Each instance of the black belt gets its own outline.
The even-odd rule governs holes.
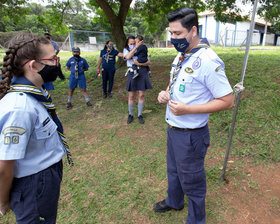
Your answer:
[[[174,130],[185,131],[191,131],[203,129],[205,126],[198,128],[192,128],[194,129],[188,128],[181,128],[172,126],[168,124],[169,127]]]

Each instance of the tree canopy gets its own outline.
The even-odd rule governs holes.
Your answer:
[[[231,21],[240,21],[244,19],[240,14],[241,10],[240,6],[236,4],[236,0],[136,0],[132,8],[132,0],[90,0],[86,1],[87,8],[85,8],[84,3],[79,0],[48,0],[48,6],[43,6],[32,2],[31,4],[29,0],[0,0],[0,31],[4,32],[8,31],[29,30],[35,33],[42,33],[47,29],[53,33],[61,36],[71,29],[96,30],[105,30],[111,32],[119,50],[122,49],[126,38],[125,33],[138,33],[147,36],[144,38],[159,40],[163,32],[168,25],[166,15],[171,11],[179,7],[187,6],[194,8],[198,13],[206,9],[214,11],[216,19],[222,22]],[[272,27],[275,32],[280,32],[280,4],[279,0],[259,0],[259,7],[258,14],[267,21],[272,23]],[[253,2],[253,0],[242,0],[243,3]],[[95,16],[92,18],[88,17],[90,13]]]

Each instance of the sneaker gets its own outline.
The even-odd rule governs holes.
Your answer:
[[[133,116],[132,115],[128,115],[127,124],[130,124],[133,120]]]
[[[107,93],[104,93],[103,96],[103,98],[107,98]]]
[[[88,107],[92,107],[93,105],[88,101],[86,104]]]
[[[145,122],[142,115],[141,115],[137,117],[139,118],[138,119],[140,124],[144,124]]]
[[[108,93],[108,97],[111,98],[112,98],[112,94],[110,93]]]
[[[67,111],[68,110],[72,108],[72,104],[68,102],[66,106]]]
[[[139,73],[135,73],[132,78],[133,79],[137,78],[139,75]]]

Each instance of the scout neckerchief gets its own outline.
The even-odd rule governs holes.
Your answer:
[[[188,53],[186,53],[182,52],[175,69],[174,73],[173,73],[171,82],[169,86],[170,98],[171,99],[173,93],[174,85],[177,79],[179,73],[182,67],[183,63],[188,61],[191,56],[202,48],[207,48],[209,47],[207,39],[206,42],[202,42],[202,41],[193,49]]]
[[[47,96],[44,95],[42,91],[33,84],[23,77],[19,77],[21,78],[15,78],[15,79],[10,87],[12,88],[8,91],[11,92],[23,92],[29,95],[30,95],[36,99],[41,103],[42,103],[47,110],[50,115],[57,126],[57,131],[64,146],[65,146],[67,157],[68,163],[70,166],[74,165],[69,147],[69,146],[66,141],[65,135],[63,133],[63,129],[62,124],[56,114],[56,109],[54,105],[53,103],[52,105],[52,100],[49,93],[47,94],[45,88],[44,90],[47,95]]]
[[[75,62],[75,79],[78,79],[79,73],[79,63],[78,65],[79,61],[79,58],[75,58],[74,56]]]

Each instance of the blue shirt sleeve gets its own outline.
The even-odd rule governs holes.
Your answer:
[[[59,47],[55,41],[51,40],[51,42],[53,46],[56,51],[59,50]]]
[[[212,94],[214,98],[220,98],[229,94],[233,91],[228,80],[226,76],[225,71],[224,63],[220,60],[215,60],[210,63],[208,63],[207,67],[204,68],[204,74],[206,74],[205,79],[206,85]]]
[[[70,61],[71,63],[71,57],[66,64],[66,65],[69,69],[71,66]]]
[[[16,111],[12,111],[5,115],[6,119],[2,119],[0,125],[2,131],[0,134],[0,160],[15,160],[22,159],[25,157],[27,145],[28,145],[29,139],[34,129],[36,120],[37,118],[36,114],[30,112],[18,110],[14,110]]]
[[[88,69],[89,67],[88,63],[87,62],[85,58],[84,61],[84,69]]]

